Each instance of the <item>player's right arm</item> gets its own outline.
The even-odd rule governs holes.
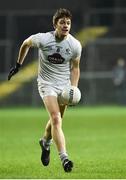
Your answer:
[[[21,65],[22,65],[27,54],[29,50],[29,49],[32,45],[32,41],[31,37],[30,37],[26,39],[22,44],[20,48],[17,62],[18,63]]]
[[[23,63],[26,56],[29,50],[29,49],[32,45],[32,38],[30,37],[25,40],[24,41],[21,46],[19,51],[18,58],[18,59],[15,66],[12,68],[11,69],[8,76],[8,80],[10,80],[12,76],[16,74],[19,70],[22,64]]]

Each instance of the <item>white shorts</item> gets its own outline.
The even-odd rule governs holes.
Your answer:
[[[65,87],[70,85],[70,82],[66,83],[68,84],[57,85],[59,84],[54,85],[46,84],[39,82],[38,83],[38,90],[40,95],[42,99],[46,96],[54,96],[58,98],[62,92],[62,91]]]

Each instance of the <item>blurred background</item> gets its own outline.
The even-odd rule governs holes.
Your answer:
[[[53,30],[52,21],[52,17],[55,11],[60,7],[69,9],[73,15],[72,27],[71,32],[81,43],[83,47],[81,62],[80,69],[81,67],[81,75],[79,84],[82,94],[80,105],[88,106],[95,105],[126,105],[126,31],[126,0],[74,0],[70,1],[66,0],[61,1],[53,0],[35,0],[37,1],[25,0],[20,1],[14,0],[9,1],[7,0],[0,0],[0,107],[24,106],[35,107],[40,106],[42,103],[38,93],[36,80],[37,76],[37,49],[31,49],[24,63],[21,71],[9,82],[7,80],[7,76],[10,69],[15,63],[17,59],[19,48],[24,39],[33,34],[40,32],[44,32]]]

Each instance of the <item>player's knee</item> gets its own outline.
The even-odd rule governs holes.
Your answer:
[[[59,112],[57,113],[58,112],[53,112],[52,114],[51,112],[52,125],[53,126],[57,127],[61,126],[61,116]]]

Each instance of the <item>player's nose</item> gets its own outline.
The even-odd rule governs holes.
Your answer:
[[[64,24],[63,29],[68,29],[68,25],[66,24]]]

